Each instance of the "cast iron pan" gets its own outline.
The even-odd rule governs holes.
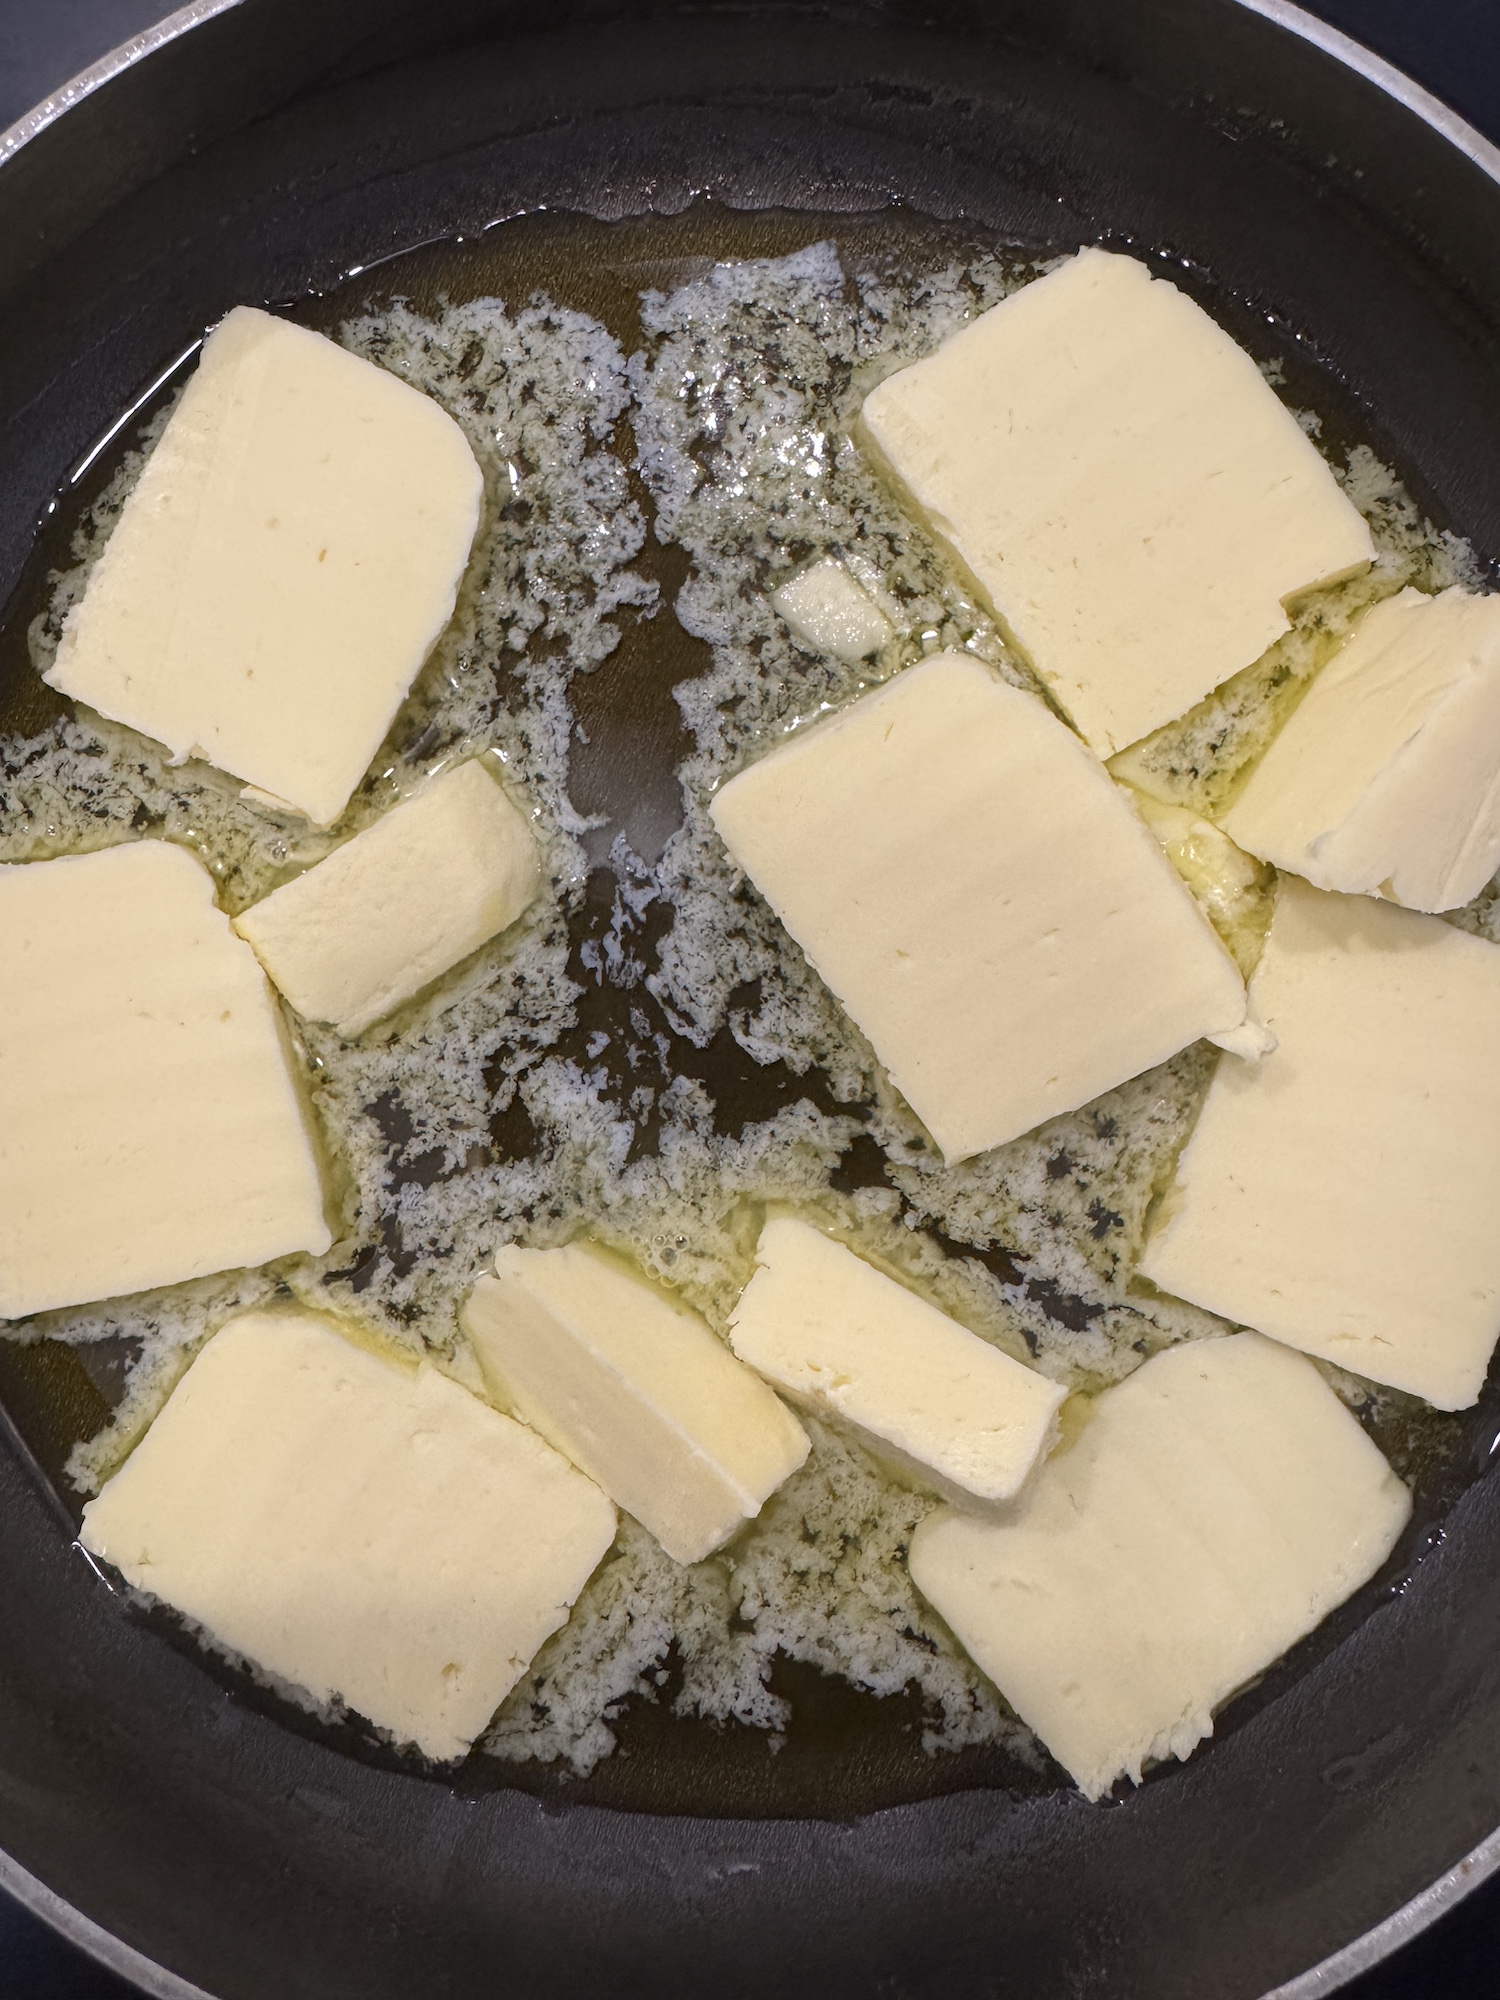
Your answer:
[[[156,1620],[130,1614],[71,1545],[73,1518],[47,1471],[104,1407],[75,1363],[0,1345],[8,1414],[0,1461],[0,1843],[21,1867],[105,1930],[223,2000],[570,1995],[1138,1996],[1151,2000],[1251,2000],[1345,1947],[1458,1863],[1500,1824],[1500,1481],[1484,1475],[1500,1414],[1492,1392],[1467,1424],[1387,1575],[1225,1714],[1213,1746],[1114,1805],[1096,1806],[991,1757],[931,1765],[911,1748],[911,1705],[858,1700],[809,1677],[792,1689],[803,1718],[779,1760],[754,1740],[633,1717],[620,1754],[583,1785],[469,1767],[449,1782],[259,1696]],[[17,617],[36,587],[35,526],[70,467],[206,325],[239,300],[293,301],[316,324],[359,302],[350,267],[544,206],[554,218],[511,233],[518,284],[532,253],[602,295],[599,219],[667,215],[679,250],[789,249],[845,214],[851,231],[899,236],[923,215],[973,239],[1067,248],[1100,239],[1158,256],[1259,351],[1287,354],[1334,416],[1377,444],[1436,519],[1500,554],[1500,189],[1482,166],[1377,86],[1271,18],[1225,0],[941,0],[927,4],[633,5],[617,0],[248,0],[168,42],[34,137],[0,168],[0,575]],[[649,673],[600,679],[592,704],[594,798],[642,844],[670,809],[671,685],[692,663],[672,650]],[[10,653],[6,725],[45,710]]]

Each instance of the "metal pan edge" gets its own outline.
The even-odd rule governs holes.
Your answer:
[[[1500,1869],[1499,1828],[1390,1916],[1306,1971],[1268,1991],[1262,2000],[1320,2000],[1403,1948]],[[1341,31],[1285,0],[1235,0],[1235,4],[1306,42],[1361,77],[1416,117],[1500,185],[1500,148],[1405,73]],[[111,1935],[0,1850],[0,1889],[94,1960],[159,2000],[214,2000],[210,1994]],[[243,0],[193,0],[153,26],[124,42],[60,86],[0,134],[0,168],[80,102],[191,30],[241,5]]]

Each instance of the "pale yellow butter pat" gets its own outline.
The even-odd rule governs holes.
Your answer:
[[[1254,659],[1288,629],[1285,601],[1310,587],[1362,570],[1375,554],[1366,524],[1250,357],[1187,296],[1128,257],[1087,249],[954,333],[934,354],[884,380],[863,403],[864,430],[939,533],[949,541],[1086,740],[1104,757],[1173,720]]]
[[[233,926],[252,947],[272,980],[298,1013],[308,1019],[331,1023],[347,1038],[361,1033],[515,921],[533,899],[540,885],[540,853],[526,820],[476,759],[442,773],[317,865],[241,914]]]
[[[730,1335],[735,1354],[790,1396],[849,1422],[908,1467],[929,1474],[937,1484],[988,1501],[1008,1500],[1017,1490],[1051,1440],[1066,1391],[968,1330],[819,1230],[794,1217],[773,1217],[761,1230],[756,1270],[730,1318]]]
[[[853,666],[879,651],[894,635],[890,621],[848,569],[835,558],[827,558],[796,574],[773,593],[772,604],[794,634],[812,652],[830,654]]]
[[[463,432],[434,402],[383,370],[305,328],[244,306],[226,316],[204,344],[199,365],[130,496],[79,605],[68,615],[49,683],[166,745],[176,759],[200,756],[325,825],[338,817],[374,756],[430,647],[447,625],[478,522],[483,481]]]
[[[572,1604],[615,1537],[616,1515],[606,1496],[531,1431],[507,1418],[428,1365],[411,1368],[361,1349],[315,1314],[247,1313],[210,1339],[125,1465],[84,1510],[82,1544],[133,1583],[199,1623],[214,1641],[327,1703],[336,1699],[437,1761],[462,1756]]]
[[[1313,683],[1223,819],[1225,828],[1243,847],[1327,890],[1379,895],[1418,911],[1435,912],[1461,907],[1486,887],[1500,862],[1500,595],[1476,596],[1454,587],[1433,598],[1409,589],[1371,609]]]
[[[329,1246],[318,1167],[275,1001],[253,956],[215,905],[213,879],[187,851],[164,842],[145,841],[89,855],[0,867],[0,1318],[134,1292]]]
[[[1103,1796],[1121,1775],[1138,1782],[1147,1762],[1186,1755],[1212,1731],[1214,1710],[1321,1621],[1380,1568],[1410,1515],[1410,1493],[1309,1362],[1251,1332],[1192,1342],[1158,1355],[1097,1399],[1081,1431],[1045,1461],[1001,1522],[942,1509],[918,1526],[910,1551],[911,1577],[978,1663],[1090,1798]]]
[[[950,1163],[1000,1144],[1154,1066],[1199,1037],[1232,1029],[1245,1018],[1244,986],[1228,955],[1152,836],[1095,757],[1034,697],[1003,682],[971,656],[949,652],[922,663],[775,750],[722,787],[710,810],[726,845],[863,1032]]]
[[[801,1426],[775,1395],[720,1342],[702,1319],[605,1252],[578,1244],[548,1251],[506,1246],[496,1256],[496,1277],[482,1277],[459,1314],[495,1396],[561,1450],[652,1533],[675,1562],[700,1561],[729,1538],[803,1461],[810,1446]]]
[[[1377,1381],[1418,1394],[1442,1409],[1464,1408],[1477,1400],[1500,1326],[1500,1145],[1500,949],[1435,919],[1361,897],[1333,896],[1284,875],[1266,948],[1251,988],[1251,1012],[1277,1039],[1258,1065],[1221,1063],[1141,1260],[1140,1269],[1159,1288]]]

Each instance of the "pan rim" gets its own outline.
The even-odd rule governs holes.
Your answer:
[[[97,1924],[0,1850],[0,1889],[32,1915],[40,1919],[99,1964],[132,1983],[155,2000],[214,2000],[214,1996],[150,1959]],[[239,0],[227,0],[227,4],[239,4]]]
[[[1322,2000],[1414,1940],[1500,1869],[1499,1827],[1396,1911],[1315,1965],[1263,1994],[1260,2000]],[[1420,120],[1500,186],[1500,149],[1452,107],[1365,45],[1289,0],[1234,0],[1234,4],[1305,42],[1359,76]],[[212,1994],[146,1956],[93,1921],[0,1849],[0,1890],[87,1955],[156,2000],[216,2000]],[[58,87],[0,133],[0,169],[68,111],[144,59],[199,26],[242,5],[244,0],[194,0],[110,50]]]
[[[242,0],[191,0],[188,4],[107,52],[99,60],[67,80],[0,133],[0,167],[79,102],[157,50],[210,19],[242,4]]]

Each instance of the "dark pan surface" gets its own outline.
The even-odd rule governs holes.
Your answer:
[[[1403,1550],[1400,1570],[1230,1711],[1213,1751],[1107,1809],[984,1762],[936,1767],[913,1755],[902,1709],[800,1687],[806,1731],[774,1765],[760,1744],[664,1730],[644,1711],[619,1758],[585,1788],[501,1789],[487,1770],[448,1786],[350,1740],[342,1745],[219,1672],[160,1627],[127,1618],[68,1544],[71,1525],[18,1442],[1,1459],[0,1844],[90,1916],[220,1994],[838,1991],[1255,1995],[1347,1941],[1437,1875],[1500,1821],[1496,1486],[1483,1479]],[[346,38],[337,8],[302,8],[286,39],[279,8],[249,1],[66,120],[0,176],[0,267],[18,273],[0,366],[7,490],[0,497],[0,571],[13,580],[56,480],[202,326],[236,300],[328,293],[349,266],[540,204],[575,214],[500,232],[469,256],[476,290],[517,283],[529,256],[602,301],[598,217],[688,212],[648,237],[727,254],[809,240],[832,214],[895,238],[935,217],[961,234],[1061,247],[1099,238],[1165,255],[1255,345],[1300,346],[1317,402],[1389,455],[1434,514],[1492,557],[1500,546],[1500,381],[1492,364],[1500,287],[1495,188],[1369,87],[1227,3],[1131,9],[972,10],[917,27],[896,11],[550,15],[545,33],[514,9],[486,34],[475,9],[460,53],[417,54],[443,20],[389,8],[387,29],[282,110],[220,140],[239,115],[321,75]],[[665,658],[644,705],[601,679],[592,698],[643,751],[639,764],[600,758],[594,800],[641,840],[669,806],[670,686],[692,663]],[[67,1359],[1,1352],[6,1402],[41,1460],[103,1412],[98,1393]],[[1434,1492],[1439,1510],[1482,1466],[1498,1423],[1487,1400]],[[369,279],[298,309],[330,321],[380,287]],[[193,126],[202,150],[132,194],[129,178],[165,165]],[[403,289],[454,262],[447,250],[402,266]]]

